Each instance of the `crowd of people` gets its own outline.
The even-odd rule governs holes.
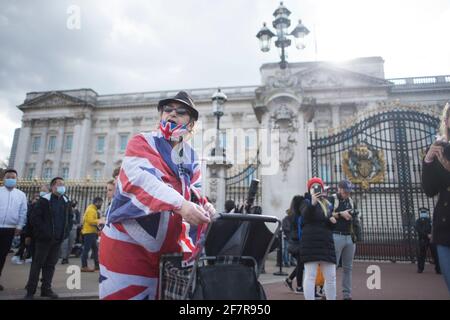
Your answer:
[[[285,279],[286,286],[297,293],[304,294],[306,300],[321,298],[323,291],[321,287],[323,277],[326,300],[336,299],[336,266],[342,266],[342,294],[344,300],[352,300],[352,269],[356,248],[356,243],[361,240],[361,229],[358,211],[350,195],[354,187],[349,180],[343,180],[339,183],[336,194],[328,195],[326,186],[320,178],[314,177],[308,181],[307,191],[304,196],[298,195],[294,197],[283,221],[284,247],[283,262],[286,267],[292,264],[292,257],[296,262],[295,270]],[[419,208],[419,216],[415,224],[417,239],[417,273],[423,273],[428,249],[430,250],[436,274],[442,274],[450,293],[450,211],[448,207],[450,203],[450,105],[447,103],[443,110],[439,132],[435,142],[426,150],[422,165],[422,186],[427,196],[431,197],[438,196],[438,200],[433,212],[433,219],[428,208]],[[296,277],[295,289],[292,282]]]
[[[28,204],[25,194],[17,188],[17,171],[13,169],[6,169],[4,176],[4,186],[0,188],[0,219],[1,223],[0,228],[0,276],[3,269],[7,255],[13,249],[14,239],[19,238],[16,250],[10,261],[18,265],[26,263],[31,263],[26,287],[27,293],[25,299],[33,299],[40,280],[41,284],[41,296],[55,299],[59,297],[52,289],[52,282],[56,264],[61,259],[61,265],[69,264],[69,258],[72,254],[77,257],[81,255],[81,272],[93,272],[99,270],[98,263],[97,247],[98,235],[105,222],[104,214],[100,211],[103,201],[101,197],[95,197],[82,216],[78,208],[78,202],[69,198],[67,194],[64,179],[60,177],[53,178],[49,185],[42,185],[39,192],[35,194]],[[111,201],[114,190],[115,180],[110,180],[105,187],[108,205]],[[95,269],[86,268],[89,252],[95,264]],[[0,291],[5,289],[0,283]]]
[[[70,255],[80,233],[82,237],[81,272],[100,272],[99,295],[101,299],[158,299],[157,291],[160,256],[167,253],[182,253],[188,258],[192,253],[203,225],[210,223],[216,209],[201,192],[201,169],[196,154],[187,142],[199,116],[192,98],[182,91],[173,97],[162,100],[157,104],[160,118],[157,131],[137,135],[129,141],[121,168],[116,170],[106,186],[106,208],[103,213],[104,199],[96,197],[81,216],[77,203],[67,196],[64,178],[54,177],[48,186],[43,186],[28,205],[25,193],[17,189],[18,173],[13,169],[5,170],[4,186],[0,188],[0,277],[14,237],[20,236],[19,248],[11,260],[15,263],[31,262],[28,280],[26,300],[34,297],[42,271],[41,297],[58,298],[51,286],[56,264],[61,257],[61,264],[68,264]],[[328,300],[336,300],[336,267],[342,265],[342,292],[344,300],[352,300],[352,270],[357,241],[361,239],[359,213],[351,196],[354,186],[348,179],[339,182],[336,194],[328,194],[328,188],[321,178],[314,177],[307,181],[307,193],[294,196],[283,223],[284,241],[283,263],[287,266],[296,266],[285,282],[290,289],[310,300],[324,297]],[[423,162],[422,180],[425,193],[431,197],[440,195],[431,222],[429,211],[423,210],[416,224],[419,240],[418,273],[423,272],[426,251],[430,246],[436,265],[436,272],[443,274],[450,292],[450,212],[447,207],[450,202],[450,107],[447,103],[442,119],[441,134],[427,152]],[[231,200],[225,203],[225,212],[243,212]],[[89,251],[94,262],[94,269],[88,267]],[[250,213],[261,213],[260,206],[255,209]]]

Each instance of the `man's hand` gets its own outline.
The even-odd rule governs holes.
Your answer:
[[[16,236],[20,236],[20,235],[22,231],[22,229],[17,229],[16,227],[14,235]]]
[[[330,219],[329,219],[331,223],[336,224],[337,222],[337,221],[334,217],[330,217]]]
[[[104,217],[100,217],[102,218],[98,219],[97,225],[105,225],[106,223],[106,221]]]
[[[191,224],[196,225],[204,223],[209,223],[210,219],[207,212],[200,206],[192,202],[184,200],[182,205],[180,209],[178,210],[174,210],[174,212],[182,216],[185,221]]]
[[[352,217],[350,213],[349,214],[349,210],[345,210],[347,211],[340,212],[340,216],[341,216],[346,220],[348,221],[352,219]]]
[[[212,204],[208,202],[203,206],[203,209],[208,213],[210,218],[211,218],[216,214],[216,210]]]

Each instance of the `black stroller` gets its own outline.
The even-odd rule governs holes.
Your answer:
[[[258,280],[267,255],[274,247],[273,245],[281,225],[280,219],[272,216],[249,214],[218,214],[217,218],[208,226],[202,237],[198,240],[197,251],[192,256],[190,265],[185,265],[182,261],[182,254],[163,255],[160,260],[159,297],[162,300],[265,300],[266,296],[262,286]],[[265,223],[277,223],[275,234],[269,231]]]

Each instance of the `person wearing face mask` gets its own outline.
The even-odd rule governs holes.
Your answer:
[[[83,236],[83,251],[81,257],[82,268],[81,269],[82,272],[93,272],[99,270],[98,251],[97,243],[98,227],[105,223],[105,219],[99,217],[99,211],[103,204],[103,198],[97,197],[93,200],[93,204],[88,206],[83,217],[83,226],[81,232]],[[95,269],[88,269],[88,255],[90,250],[92,250],[94,262],[95,262]]]
[[[106,224],[102,231],[100,243],[100,280],[99,291],[100,299],[135,299],[152,300],[158,298],[157,293],[160,255],[171,253],[186,253],[187,257],[194,249],[194,244],[189,236],[190,225],[206,226],[216,211],[201,193],[201,167],[194,151],[186,141],[192,132],[198,117],[198,112],[192,99],[186,92],[181,91],[173,97],[159,101],[157,106],[160,116],[160,120],[157,131],[135,135],[128,143],[117,181],[115,194],[108,212]]]
[[[67,238],[72,227],[73,219],[72,209],[68,198],[65,194],[65,187],[64,178],[56,177],[52,179],[50,184],[51,192],[39,198],[31,214],[31,224],[35,241],[35,249],[29,275],[27,286],[27,294],[24,299],[33,299],[38,283],[40,273],[42,269],[42,275],[41,296],[55,299],[59,296],[53,292],[51,286],[56,264],[59,258],[62,241]]]
[[[21,234],[22,230],[26,223],[27,213],[27,200],[25,194],[16,188],[17,184],[17,171],[13,169],[7,169],[4,173],[3,182],[4,186],[0,187],[0,278],[6,258],[11,247],[12,242],[15,236],[19,236]],[[3,287],[0,283],[0,291],[3,291]]]
[[[320,178],[315,177],[308,180],[307,187],[309,191],[306,195],[300,209],[303,220],[302,235],[302,239],[300,243],[299,261],[304,264],[305,272],[303,285],[305,300],[315,300],[315,285],[318,266],[319,265],[325,279],[325,294],[327,300],[336,300],[336,257],[335,248],[332,231],[337,221],[332,214],[332,205],[326,198],[324,183]]]
[[[418,273],[423,273],[425,265],[426,254],[429,247],[435,266],[435,273],[440,274],[439,260],[438,259],[435,245],[431,241],[432,239],[431,234],[432,226],[431,222],[429,209],[425,208],[419,208],[419,217],[415,223],[415,228],[418,238],[417,261],[418,259]]]

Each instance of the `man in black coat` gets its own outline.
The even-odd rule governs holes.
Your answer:
[[[72,227],[73,219],[72,211],[69,199],[65,195],[65,190],[64,179],[57,177],[50,182],[51,192],[40,198],[33,210],[31,214],[31,223],[35,240],[35,250],[29,275],[27,286],[27,292],[26,299],[32,299],[36,291],[41,270],[42,270],[42,277],[41,296],[55,299],[59,296],[52,291],[51,286],[56,264],[59,258],[61,243],[67,238]]]
[[[419,218],[416,220],[415,227],[418,237],[418,258],[418,273],[422,273],[424,271],[427,249],[430,248],[431,253],[433,260],[435,264],[435,269],[436,273],[440,274],[439,262],[435,245],[431,243],[432,235],[431,237],[432,228],[430,216],[429,209],[425,208],[419,208]]]

